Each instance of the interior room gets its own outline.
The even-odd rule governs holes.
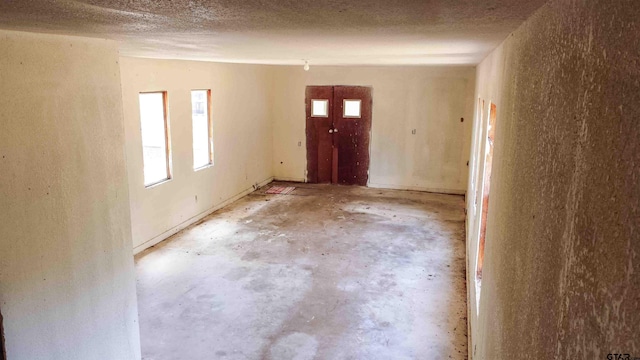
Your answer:
[[[38,0],[0,3],[0,248],[0,360],[383,359],[640,359],[640,82],[640,3],[630,0],[381,1],[203,1]]]

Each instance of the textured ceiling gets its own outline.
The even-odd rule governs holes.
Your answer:
[[[171,0],[163,1],[139,0],[83,1],[61,0],[0,0],[0,28],[6,29],[107,38],[121,41],[121,54],[128,56],[274,64],[302,64],[301,59],[308,59],[311,64],[477,64],[512,31],[546,1],[542,0],[377,0],[359,1],[337,0],[270,0]]]

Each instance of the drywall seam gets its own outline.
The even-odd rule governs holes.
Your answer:
[[[466,195],[466,190],[451,189],[435,188],[426,187],[410,186],[394,185],[382,184],[369,183],[366,187],[381,189],[402,190],[417,191],[435,193],[457,195]]]
[[[229,198],[215,205],[211,208],[175,226],[164,232],[137,246],[133,250],[133,254],[135,255],[159,243],[200,220],[218,210],[232,203],[257,190],[258,189],[252,186]],[[274,181],[274,177],[270,177],[258,183],[258,188],[266,185]]]

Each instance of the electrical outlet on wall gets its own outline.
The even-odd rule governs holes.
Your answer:
[[[412,132],[413,135],[415,135],[417,131],[416,129],[413,129]]]
[[[301,147],[301,141],[298,142],[298,147]]]

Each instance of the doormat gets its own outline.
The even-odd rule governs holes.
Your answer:
[[[282,195],[289,194],[296,188],[294,187],[293,187],[273,186],[267,190],[265,194],[278,194]]]

